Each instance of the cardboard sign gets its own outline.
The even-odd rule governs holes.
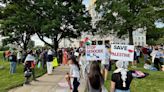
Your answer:
[[[92,61],[95,60],[104,60],[105,58],[105,45],[89,45],[91,46],[86,46],[86,60]]]
[[[114,60],[128,61],[133,61],[134,59],[134,46],[132,45],[124,45],[116,44],[112,44],[111,47],[111,59]]]

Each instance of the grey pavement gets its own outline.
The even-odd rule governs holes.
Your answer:
[[[40,81],[32,81],[30,85],[24,85],[20,87],[19,87],[9,90],[9,92],[72,92],[70,91],[68,86],[63,86],[63,87],[60,85],[58,84],[66,84],[66,82],[65,77],[64,79],[66,73],[69,72],[69,67],[67,66],[60,66],[56,68],[54,69],[56,70],[54,70],[52,75],[48,75],[46,74],[41,77],[40,77],[36,79]],[[79,92],[84,92],[85,90],[85,84],[86,84],[84,79],[81,79],[81,80],[80,84],[81,83],[79,87]]]

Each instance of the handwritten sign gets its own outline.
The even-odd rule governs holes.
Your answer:
[[[133,61],[134,57],[134,46],[132,45],[124,45],[116,44],[112,44],[111,47],[111,59],[114,60],[128,61]]]
[[[86,46],[86,59],[90,61],[97,60],[104,60],[105,58],[105,45],[89,45],[91,46]]]

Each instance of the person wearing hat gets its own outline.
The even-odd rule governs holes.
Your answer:
[[[16,64],[17,62],[16,55],[14,55],[14,51],[13,50],[10,54],[9,58],[10,64],[10,74],[12,74],[16,73]]]

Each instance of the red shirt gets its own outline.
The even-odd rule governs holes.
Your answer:
[[[142,50],[143,54],[148,54],[147,49],[148,48],[143,47]]]

